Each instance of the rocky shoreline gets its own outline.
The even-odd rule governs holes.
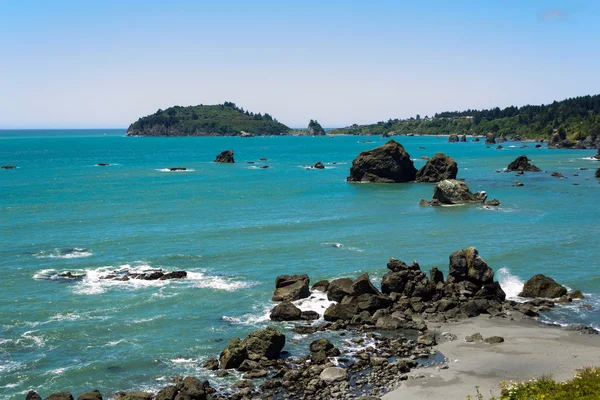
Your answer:
[[[533,318],[555,306],[555,298],[560,302],[578,301],[584,297],[579,291],[570,292],[550,278],[538,274],[528,281],[520,295],[532,299],[521,303],[508,300],[499,283],[494,280],[494,273],[475,248],[471,247],[450,254],[447,277],[435,266],[425,273],[416,261],[409,264],[393,258],[387,264],[388,273],[383,276],[380,288],[375,287],[366,273],[357,278],[341,278],[330,281],[320,281],[311,286],[308,275],[283,275],[276,278],[272,301],[277,302],[270,314],[272,321],[293,321],[293,332],[310,341],[304,352],[289,354],[284,349],[288,339],[285,333],[272,326],[251,333],[245,338],[233,338],[218,356],[205,362],[202,366],[220,376],[228,376],[234,369],[242,374],[242,379],[229,387],[214,388],[208,381],[193,377],[175,377],[172,383],[156,393],[138,392],[119,392],[105,398],[125,400],[325,399],[375,399],[401,386],[405,381],[418,378],[420,368],[435,365],[437,370],[449,368],[448,360],[435,349],[437,344],[456,340],[457,336],[447,332],[440,332],[430,327],[469,320],[484,315],[492,319],[507,321]],[[294,303],[318,294],[332,301],[322,314],[315,311],[301,311]],[[464,340],[492,346],[501,345],[504,337],[474,335]],[[102,400],[102,394],[96,390],[79,395],[78,400]],[[62,392],[49,395],[45,400],[70,400],[74,398],[69,392]],[[571,327],[582,333],[597,333],[594,329],[586,327]],[[25,400],[42,400],[41,396],[31,390]]]

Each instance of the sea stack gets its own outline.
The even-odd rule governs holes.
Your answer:
[[[234,163],[234,154],[233,150],[225,150],[216,156],[215,162],[218,163]]]
[[[416,173],[416,182],[429,182],[433,183],[448,179],[456,179],[458,169],[456,161],[450,157],[440,152],[435,154],[432,158],[428,160],[426,164]]]
[[[526,155],[522,155],[518,157],[513,161],[509,164],[506,170],[508,172],[518,171],[527,172],[540,172],[541,170],[534,165],[529,163],[529,160]]]
[[[410,156],[401,144],[391,139],[384,145],[371,150],[362,152],[354,159],[350,171],[350,175],[347,179],[348,182],[363,182],[394,183],[409,182],[415,180],[417,171]]]

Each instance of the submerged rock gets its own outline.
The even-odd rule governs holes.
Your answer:
[[[552,171],[551,176],[559,178],[565,178],[563,174],[559,172],[553,172]]]
[[[233,150],[225,150],[216,156],[215,162],[218,163],[234,163],[234,154]]]
[[[3,169],[16,169],[16,166],[12,165],[3,165],[5,166],[1,166],[0,168]]]
[[[448,179],[456,179],[458,169],[456,161],[450,157],[442,153],[436,153],[432,158],[428,160],[426,164],[416,173],[416,182],[437,182]]]
[[[172,167],[168,169],[173,172],[178,171],[187,171],[187,168],[183,167]]]
[[[541,274],[537,274],[525,282],[523,289],[519,296],[524,297],[558,298],[567,294],[567,289],[563,286],[559,284],[553,279]]]
[[[98,163],[94,165],[98,166],[105,167],[107,166],[110,166],[110,164],[106,163]]]
[[[517,157],[514,161],[509,164],[506,170],[508,172],[516,171],[531,172],[540,172],[540,169],[534,165],[529,163],[530,160],[524,155],[520,155],[522,156]]]
[[[348,182],[367,182],[390,183],[409,182],[414,180],[417,172],[409,155],[401,144],[393,140],[391,140],[384,145],[371,150],[362,152],[354,159],[350,171],[350,175],[347,179]]]

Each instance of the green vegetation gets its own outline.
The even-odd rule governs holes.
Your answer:
[[[589,136],[594,140],[600,136],[600,95],[572,98],[547,105],[499,108],[487,110],[469,110],[458,112],[444,112],[437,114],[432,118],[426,116],[423,120],[418,114],[415,118],[401,120],[397,119],[379,122],[371,125],[353,125],[349,127],[334,130],[327,132],[331,134],[378,135],[384,134],[395,135],[417,134],[430,135],[467,134],[480,135],[492,132],[499,136],[511,137],[518,136],[529,138],[549,138],[556,129],[562,139],[568,138],[576,140],[582,140]]]
[[[268,114],[255,114],[238,107],[233,103],[227,102],[221,105],[203,105],[186,107],[176,106],[163,110],[159,109],[156,113],[139,119],[130,126],[127,132],[127,136],[178,136],[223,135],[240,135],[242,131],[255,135],[276,135],[287,133],[290,129],[273,118]]]
[[[594,367],[588,367],[578,372],[572,380],[565,382],[557,382],[547,376],[540,379],[535,379],[525,382],[512,382],[501,384],[501,393],[500,397],[493,397],[489,400],[537,400],[541,399],[548,400],[596,400],[600,399],[600,368]],[[482,400],[485,398],[476,387],[477,394],[474,396],[467,396],[467,399],[478,400]]]

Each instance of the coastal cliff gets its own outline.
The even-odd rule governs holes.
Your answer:
[[[163,110],[159,109],[156,113],[141,118],[129,126],[126,136],[241,136],[264,135],[281,135],[289,132],[290,128],[279,122],[268,114],[255,114],[237,106],[229,101],[223,104],[215,105],[203,105],[184,107],[176,106]]]

